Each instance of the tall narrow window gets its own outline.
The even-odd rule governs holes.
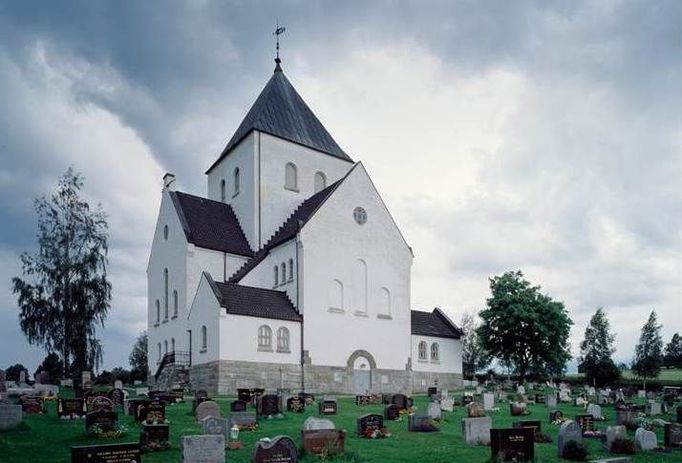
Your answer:
[[[174,290],[173,293],[173,318],[174,318],[178,316],[178,294],[177,290]]]
[[[286,267],[284,262],[282,262],[280,266],[281,272],[281,279],[283,285],[286,281]]]
[[[157,325],[160,321],[160,303],[158,299],[155,301],[156,315],[156,323]]]
[[[204,324],[201,328],[201,348],[202,352],[207,350],[207,329],[205,325]]]
[[[289,259],[288,263],[289,265],[289,273],[288,277],[289,281],[293,281],[294,276],[293,259]]]
[[[168,270],[167,267],[164,271],[164,319],[168,319],[169,293],[169,279]]]
[[[339,311],[343,310],[344,306],[343,296],[344,298],[343,289],[343,285],[341,281],[334,279],[336,280],[332,280],[330,287],[330,309],[336,309]]]
[[[233,194],[236,195],[240,192],[240,170],[237,166],[234,170],[233,175],[234,186],[234,190]]]
[[[276,264],[274,267],[274,287],[278,286],[279,284],[279,272],[278,267]]]
[[[162,357],[162,346],[160,342],[157,344],[158,350],[158,361],[160,361]]]
[[[390,293],[388,289],[383,286],[380,290],[380,296],[379,315],[383,315],[389,317],[391,313],[391,297]]]
[[[438,362],[439,360],[439,344],[435,342],[431,344],[431,361],[434,362]]]
[[[271,328],[267,325],[261,325],[258,330],[258,350],[272,350],[272,332]]]
[[[367,265],[363,259],[357,259],[355,266],[355,272],[354,276],[355,280],[355,284],[353,290],[355,294],[354,307],[356,311],[365,313],[367,310]]]
[[[418,345],[418,359],[421,361],[426,361],[427,359],[427,343],[423,341],[421,341]]]
[[[164,237],[164,240],[167,240],[168,238],[169,232],[168,225],[164,225],[163,233]]]
[[[222,179],[220,183],[220,201],[222,202],[226,202],[226,183],[224,179]]]
[[[314,189],[315,193],[316,193],[326,188],[327,184],[327,180],[325,174],[321,172],[317,172],[314,177]]]
[[[168,352],[168,342],[166,339],[164,342],[164,353],[167,354]]]
[[[173,338],[171,338],[171,352],[175,352],[175,339]]]
[[[277,352],[290,352],[289,341],[289,330],[285,327],[280,327],[277,332]]]
[[[285,188],[294,191],[298,191],[297,174],[297,167],[292,163],[287,163],[285,167]]]

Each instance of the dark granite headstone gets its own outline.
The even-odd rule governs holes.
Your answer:
[[[299,397],[303,400],[305,405],[308,406],[312,404],[315,400],[315,398],[313,394],[308,393],[304,392],[299,392]]]
[[[400,418],[400,410],[398,406],[394,404],[390,404],[385,406],[384,411],[384,417],[385,419],[390,421],[394,421]]]
[[[57,411],[58,418],[63,419],[83,418],[87,412],[84,398],[76,398],[72,399],[68,398],[58,398]]]
[[[170,428],[168,424],[149,424],[143,423],[142,427],[142,431],[140,435],[140,444],[143,451],[158,451],[167,449],[169,446],[170,432]]]
[[[159,424],[165,422],[165,405],[162,401],[153,400],[146,403],[139,405],[137,409],[136,420],[138,422],[150,424],[154,423]]]
[[[413,432],[431,432],[438,431],[438,428],[434,424],[433,419],[428,415],[420,415],[412,414],[408,416],[408,431]]]
[[[114,406],[122,406],[124,401],[125,395],[122,389],[112,389],[109,393],[109,397],[112,402]]]
[[[500,429],[490,429],[491,449],[491,456],[494,461],[533,461],[534,457],[534,435],[535,433],[533,428],[521,427],[522,428]]]
[[[432,396],[436,396],[438,395],[438,391],[437,387],[428,387],[427,392],[427,397],[431,398]]]
[[[666,423],[664,430],[664,445],[669,448],[682,448],[682,424],[676,423]]]
[[[535,403],[538,404],[545,404],[546,402],[546,398],[544,394],[535,394]]]
[[[280,413],[280,396],[273,394],[266,394],[257,398],[257,411],[260,416],[272,416],[276,415]]]
[[[103,411],[113,411],[114,404],[109,398],[104,396],[99,395],[97,396],[89,396],[86,400],[88,404],[88,412]]]
[[[91,432],[91,428],[96,425],[103,431],[106,432],[112,430],[118,422],[118,417],[116,413],[112,411],[99,410],[99,411],[90,412],[86,414],[85,423],[86,432]]]
[[[71,463],[142,463],[141,449],[139,443],[120,443],[118,444],[95,445],[85,446],[71,447]]]
[[[290,437],[286,436],[278,436],[268,442],[257,441],[252,451],[251,460],[252,463],[298,463],[298,454],[296,445]]]
[[[238,396],[238,400],[242,400],[253,405],[255,405],[258,397],[264,395],[264,389],[260,388],[238,388],[237,390]]]
[[[534,429],[536,433],[540,433],[541,431],[541,421],[539,420],[523,420],[513,423],[513,427],[515,428],[519,428],[526,427]]]
[[[320,401],[319,406],[319,414],[324,415],[333,415],[337,414],[338,408],[336,399],[330,398],[325,398]]]
[[[391,402],[393,395],[394,394],[387,393],[382,393],[381,396],[381,403],[387,405],[393,403]]]
[[[287,410],[291,412],[300,413],[302,413],[305,409],[305,404],[303,400],[299,397],[290,397],[287,401]]]
[[[128,406],[127,411],[127,415],[134,417],[135,421],[139,421],[137,417],[138,410],[140,406],[145,406],[152,402],[151,400],[145,399],[130,399],[127,403]]]
[[[473,396],[469,395],[463,395],[462,398],[462,405],[465,406],[474,401],[474,400]]]
[[[379,430],[384,427],[383,420],[383,416],[376,414],[365,414],[358,418],[356,423],[357,429],[357,433],[361,435],[365,436],[369,433]]]
[[[590,414],[584,414],[580,415],[576,415],[575,420],[578,425],[581,429],[583,435],[589,432],[593,432],[595,430],[594,425],[594,417]]]
[[[230,411],[235,412],[241,412],[246,411],[247,407],[247,402],[246,402],[242,400],[236,400],[232,402],[231,401],[230,410]]]
[[[371,396],[367,395],[356,395],[355,400],[356,405],[360,406],[369,405],[371,402]]]
[[[677,423],[682,423],[682,405],[678,405],[676,409]]]
[[[562,419],[563,419],[563,413],[559,410],[555,410],[549,413],[549,421],[552,422]]]
[[[21,396],[18,402],[22,406],[22,411],[25,415],[36,414],[41,414],[45,412],[45,409],[42,397],[32,396]]]
[[[228,424],[229,428],[236,424],[239,429],[252,429],[257,423],[257,417],[255,412],[250,412],[246,411],[244,412],[232,412],[229,418],[229,422]]]
[[[391,399],[391,403],[399,407],[400,410],[406,409],[409,407],[408,402],[408,397],[403,394],[394,394]]]

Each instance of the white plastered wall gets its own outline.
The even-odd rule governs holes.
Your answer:
[[[220,345],[221,358],[237,361],[262,362],[290,364],[300,364],[300,322],[227,314],[223,308],[220,319],[220,330],[221,334]],[[272,351],[258,349],[258,330],[261,325],[266,325],[270,327],[272,334]],[[289,329],[289,352],[278,352],[277,343],[277,330],[282,327]]]
[[[462,349],[461,340],[456,339],[416,335],[412,335],[412,366],[414,371],[445,373],[453,373],[462,374]],[[418,349],[419,343],[423,341],[427,343],[427,360],[419,360]],[[433,343],[438,343],[439,347],[439,361],[431,361],[431,347]]]
[[[292,239],[271,250],[266,258],[239,282],[243,285],[269,289],[275,289],[279,291],[285,291],[296,308],[297,306],[298,297],[297,270],[296,239]],[[293,278],[289,280],[289,259],[293,259],[294,273]],[[282,283],[281,272],[281,265],[283,262],[286,267],[286,279]],[[279,274],[278,281],[279,284],[275,286],[274,268],[276,264]]]

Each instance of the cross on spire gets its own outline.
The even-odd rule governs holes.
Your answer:
[[[275,60],[276,64],[276,70],[281,70],[280,66],[281,60],[279,56],[280,44],[280,35],[282,35],[286,30],[285,26],[280,26],[278,22],[278,20],[276,24],[276,29],[273,33],[276,37],[276,56]]]

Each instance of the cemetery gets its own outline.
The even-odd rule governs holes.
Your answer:
[[[639,396],[635,390],[589,390],[560,383],[557,388],[540,385],[541,391],[530,396],[507,384],[469,385],[464,391],[430,391],[429,395],[384,394],[376,397],[297,394],[284,391],[262,391],[249,397],[207,397],[204,391],[175,391],[176,400],[162,401],[160,391],[97,386],[82,392],[83,397],[75,397],[73,387],[60,387],[57,400],[41,400],[41,393],[27,386],[21,397],[4,398],[0,406],[0,453],[4,461],[39,462],[113,461],[160,462],[203,461],[256,462],[281,461],[392,461],[489,461],[494,455],[501,461],[575,461],[604,461],[618,457],[630,462],[673,462],[682,460],[682,398],[675,397],[671,406],[664,404],[662,392]],[[547,397],[570,396],[570,400],[548,405]],[[522,417],[514,412],[520,406],[524,411]],[[601,405],[596,405],[598,395],[604,398]]]

